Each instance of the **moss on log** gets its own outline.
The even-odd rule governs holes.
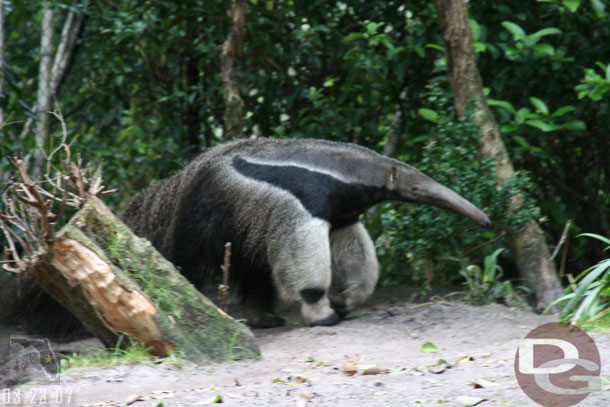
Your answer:
[[[33,271],[38,282],[81,321],[87,329],[109,347],[115,346],[120,335],[124,334],[146,347],[150,347],[155,355],[165,355],[177,349],[190,360],[200,363],[257,357],[260,352],[253,335],[245,325],[234,320],[219,309],[179,273],[171,263],[161,256],[147,240],[137,237],[98,198],[91,198],[84,206],[56,236],[49,253],[41,256]]]

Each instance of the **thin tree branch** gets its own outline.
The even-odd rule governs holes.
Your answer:
[[[558,243],[550,258],[551,261],[555,258],[565,241],[569,230],[571,225],[571,220],[568,220],[565,226],[564,227],[562,234]]]
[[[83,16],[76,10],[80,0],[75,0],[70,8],[70,11],[67,17],[62,30],[62,37],[57,49],[50,72],[49,88],[48,91],[51,98],[58,94],[59,88],[68,69],[70,60],[78,37],[78,34],[82,26]],[[23,138],[30,132],[34,123],[34,119],[30,117],[26,121],[20,137]],[[37,101],[32,110],[34,115],[38,115],[43,111],[43,107]]]

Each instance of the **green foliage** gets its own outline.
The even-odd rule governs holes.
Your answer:
[[[610,191],[607,180],[609,168],[604,157],[610,154],[607,130],[610,126],[610,107],[607,90],[607,61],[599,62],[600,55],[609,55],[610,43],[601,39],[610,38],[610,27],[607,23],[607,1],[575,1],[553,0],[528,5],[506,1],[470,3],[470,16],[478,21],[485,36],[487,51],[478,57],[483,80],[494,100],[489,101],[504,133],[506,145],[515,167],[528,170],[535,187],[533,193],[548,223],[543,225],[553,241],[557,241],[566,222],[571,219],[577,232],[590,231],[604,235],[610,235]],[[570,245],[571,255],[568,260],[568,267],[584,270],[597,256],[599,246],[579,239]],[[534,44],[526,44],[528,36],[548,32],[549,28],[561,28],[561,33],[551,30],[552,35],[544,35]],[[510,31],[504,22],[511,22],[519,27],[510,26]]]
[[[62,371],[75,368],[100,367],[106,367],[129,364],[157,364],[161,363],[170,365],[181,366],[184,355],[177,351],[162,359],[151,354],[149,349],[145,348],[130,340],[124,344],[122,343],[125,337],[121,335],[115,348],[90,348],[85,351],[70,355],[66,354],[61,354],[60,367]]]
[[[596,265],[587,269],[576,278],[574,284],[571,284],[566,290],[566,294],[552,304],[564,303],[560,315],[562,321],[581,324],[585,323],[589,323],[610,313],[610,258],[601,261]],[[585,233],[580,235],[596,239],[607,245],[606,250],[610,249],[610,239],[596,234]]]
[[[441,110],[424,97],[429,82],[446,82],[446,62],[433,3],[428,1],[285,1],[251,1],[238,76],[241,93],[245,102],[246,134],[270,137],[312,137],[354,142],[380,150],[393,130],[401,135],[400,157],[416,165],[429,150],[458,147],[468,142],[426,135],[452,113],[446,104]],[[173,173],[196,154],[223,141],[223,103],[217,50],[228,34],[230,0],[209,2],[160,0],[152,2],[124,0],[119,6],[106,2],[79,1],[78,10],[87,16],[70,69],[56,97],[74,141],[73,150],[91,162],[104,162],[105,183],[120,190],[107,198],[114,210],[137,190]],[[549,0],[534,2],[496,1],[468,2],[470,21],[482,79],[495,101],[489,101],[505,133],[505,142],[516,168],[527,170],[530,189],[548,222],[543,225],[551,240],[556,242],[566,221],[572,218],[575,230],[610,235],[610,177],[608,132],[610,121],[608,62],[599,58],[610,53],[607,0]],[[22,121],[31,116],[37,90],[41,10],[40,2],[6,2],[5,7],[4,91],[0,103],[10,124],[0,129],[0,178],[8,175],[8,156],[29,154],[34,146],[34,133],[21,138]],[[599,247],[579,241],[572,245],[568,266],[583,270],[597,255]],[[51,0],[55,10],[55,48],[68,9],[65,2]],[[405,247],[395,251],[397,264],[405,264],[405,253],[420,254]],[[432,242],[438,239],[437,224],[430,227]],[[478,243],[497,236],[495,231],[479,237]],[[393,250],[396,241],[381,245],[379,250]],[[400,123],[393,122],[397,111],[405,112]],[[462,191],[469,199],[473,196],[464,184]],[[425,229],[412,236],[425,239]],[[394,224],[404,218],[398,210]],[[407,262],[430,262],[419,257]],[[59,126],[54,122],[51,129],[58,134]],[[454,188],[460,182],[445,179]],[[477,172],[488,167],[480,162]],[[485,175],[481,184],[494,177]],[[457,256],[453,249],[445,257]],[[488,209],[494,206],[481,200]]]
[[[532,34],[527,35],[522,27],[515,23],[508,21],[503,21],[502,26],[511,33],[515,42],[514,46],[505,50],[507,58],[513,60],[530,57],[536,59],[547,57],[552,57],[560,56],[552,45],[544,43],[540,44],[540,40],[545,36],[563,34],[560,29],[553,27],[544,28]],[[569,58],[565,59],[561,54],[562,61],[569,61],[574,60]]]
[[[606,65],[600,62],[595,63],[604,73],[605,77],[603,77],[593,69],[585,68],[585,77],[581,80],[581,84],[576,86],[575,89],[578,93],[578,98],[581,99],[587,97],[596,102],[600,101],[606,92],[610,90],[610,64]]]
[[[85,352],[70,355],[62,354],[60,364],[62,371],[72,368],[111,366],[124,364],[147,363],[151,363],[158,358],[153,357],[147,349],[130,340],[128,344],[122,345],[123,336],[121,336],[115,348],[92,348]]]
[[[565,7],[571,12],[576,12],[580,6],[581,2],[581,0],[537,0],[540,2],[545,2],[559,4]]]
[[[574,120],[562,123],[558,123],[559,118],[575,110],[574,106],[570,105],[563,106],[551,113],[546,103],[539,98],[531,96],[529,100],[534,109],[533,112],[530,108],[524,107],[517,110],[510,102],[492,99],[487,99],[488,105],[502,107],[510,112],[514,117],[512,122],[501,125],[501,129],[505,134],[517,130],[523,123],[546,133],[561,130],[586,130],[586,124],[582,121],[578,120]],[[524,138],[518,135],[514,135],[513,138],[521,147],[528,149],[533,153],[539,153],[541,149],[530,146]]]
[[[520,173],[505,185],[497,186],[495,178],[495,166],[490,160],[478,160],[477,145],[480,131],[470,115],[459,119],[452,113],[447,113],[449,101],[438,87],[434,86],[427,96],[429,103],[426,114],[438,120],[430,135],[421,137],[421,156],[415,166],[430,177],[454,190],[487,212],[492,220],[494,230],[484,230],[477,227],[468,220],[450,212],[431,206],[388,203],[382,205],[383,210],[371,223],[370,228],[377,237],[376,244],[382,271],[383,283],[390,284],[408,281],[426,291],[431,280],[442,277],[446,280],[471,261],[469,255],[480,256],[480,252],[468,253],[471,248],[497,237],[502,230],[517,228],[529,219],[539,216],[539,211],[527,191],[533,186],[526,174]],[[523,196],[523,203],[517,207],[512,201],[517,194]]]
[[[510,280],[502,281],[503,273],[503,269],[498,263],[498,257],[505,249],[499,248],[489,255],[485,257],[483,269],[477,265],[470,265],[459,271],[465,280],[464,284],[468,287],[468,291],[462,294],[465,300],[475,303],[485,303],[501,302],[513,306],[525,306],[527,303],[524,296],[530,292],[526,287],[520,286],[515,288]]]

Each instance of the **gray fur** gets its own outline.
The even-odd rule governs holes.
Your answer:
[[[490,223],[481,211],[455,193],[428,178],[412,167],[356,145],[318,140],[290,140],[250,139],[228,143],[210,150],[196,159],[181,172],[136,195],[122,213],[122,218],[136,233],[147,238],[195,284],[201,284],[201,276],[216,273],[222,254],[220,249],[225,241],[232,241],[236,250],[234,255],[236,271],[249,285],[259,284],[268,272],[278,294],[285,299],[301,302],[301,315],[309,325],[338,323],[339,308],[348,312],[371,295],[378,278],[378,266],[372,242],[361,223],[357,222],[359,214],[375,203],[388,199],[428,203],[456,211],[483,225]],[[244,297],[253,325],[275,325],[280,321],[260,305],[251,292]],[[326,293],[317,303],[311,304],[301,298],[302,290],[321,290]],[[328,208],[339,201],[354,213],[338,213],[342,206]],[[304,177],[296,181],[287,178],[295,175]],[[354,195],[354,209],[349,198]],[[319,193],[325,196],[310,196]]]

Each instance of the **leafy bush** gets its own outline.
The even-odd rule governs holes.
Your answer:
[[[517,228],[529,219],[539,216],[539,210],[526,192],[533,186],[526,173],[520,173],[503,186],[496,185],[495,166],[491,160],[478,160],[477,145],[480,134],[471,114],[458,119],[448,106],[448,101],[441,90],[433,87],[427,96],[430,106],[422,114],[437,123],[432,133],[422,138],[423,145],[419,161],[414,163],[417,168],[437,181],[456,191],[488,214],[492,220],[492,229],[481,229],[468,220],[453,213],[435,207],[422,205],[405,205],[401,203],[384,203],[381,212],[371,221],[370,228],[376,239],[376,245],[382,271],[382,284],[396,284],[408,282],[426,291],[431,281],[440,279],[448,283],[457,276],[459,270],[492,252],[501,242],[501,230]],[[525,198],[519,207],[512,206],[512,198],[520,194]],[[480,250],[475,248],[495,239],[496,245],[486,245]]]
[[[610,258],[601,261],[596,265],[587,269],[578,276],[573,284],[566,289],[566,295],[557,300],[553,305],[559,303],[565,303],[560,314],[561,321],[581,324],[593,321],[604,317],[607,319],[610,312]],[[596,234],[585,233],[581,235],[599,240],[608,245],[605,250],[610,249],[610,239]]]
[[[524,296],[530,292],[525,286],[513,287],[512,281],[506,280],[502,281],[503,273],[503,269],[498,263],[498,257],[505,249],[500,247],[490,255],[486,256],[484,262],[484,267],[482,268],[477,265],[470,265],[459,272],[465,279],[464,285],[468,286],[469,291],[465,293],[458,293],[466,300],[473,303],[484,303],[500,302],[515,306],[525,306],[527,303]]]

